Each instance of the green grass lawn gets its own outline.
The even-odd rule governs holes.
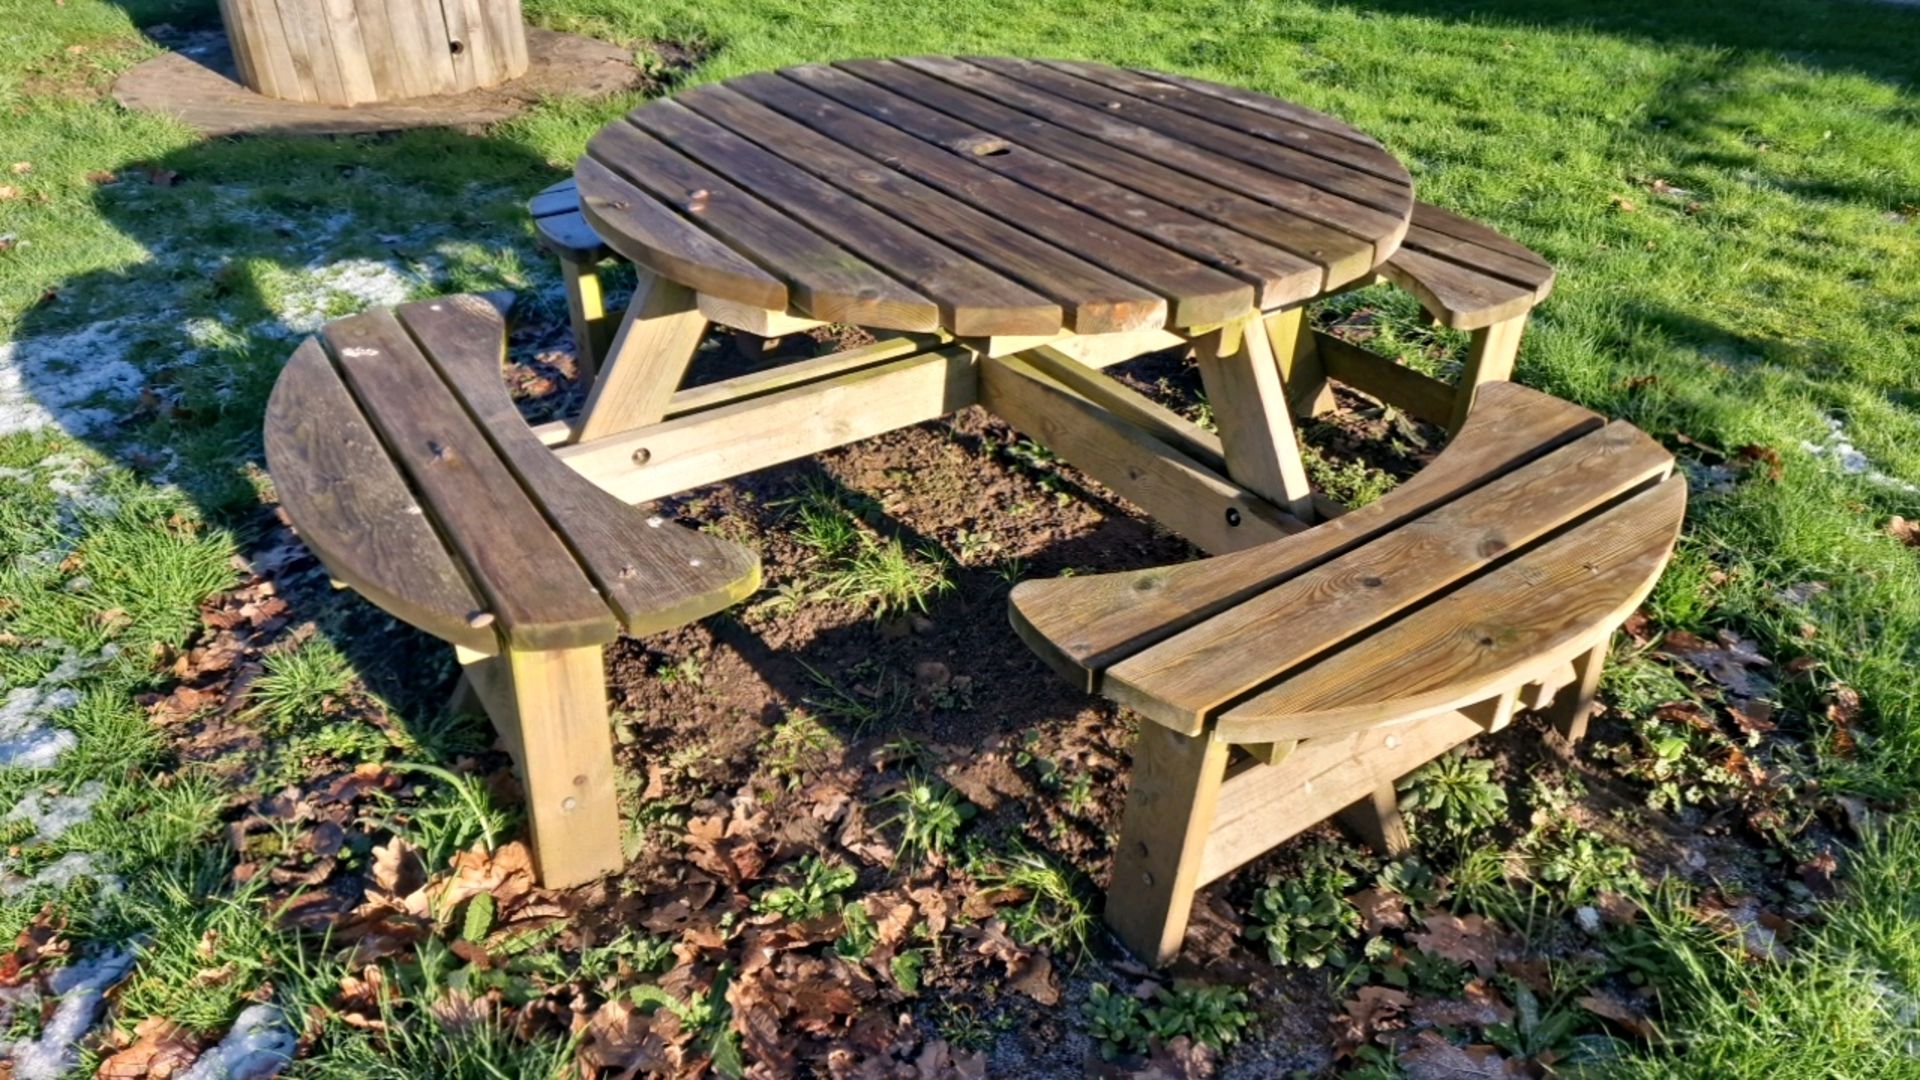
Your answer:
[[[1920,9],[1873,3],[1772,0],[1744,5],[1407,0],[1324,3],[816,0],[526,0],[532,22],[636,44],[664,38],[708,51],[693,81],[801,61],[902,53],[983,52],[1086,58],[1177,70],[1272,92],[1336,113],[1380,139],[1412,169],[1422,198],[1495,225],[1555,262],[1560,282],[1527,336],[1516,378],[1636,423],[1680,452],[1695,486],[1685,540],[1649,610],[1658,631],[1737,632],[1774,660],[1779,712],[1802,736],[1779,757],[1794,793],[1780,835],[1781,874],[1815,853],[1803,830],[1844,796],[1893,821],[1840,876],[1854,881],[1784,963],[1742,961],[1683,917],[1680,896],[1652,901],[1668,1049],[1639,1045],[1610,1075],[1864,1078],[1918,1075],[1920,840],[1903,818],[1920,786],[1920,553],[1887,533],[1890,519],[1920,517]],[[453,290],[514,289],[535,310],[559,308],[556,275],[530,244],[523,199],[564,174],[590,133],[632,101],[550,102],[482,137],[438,131],[359,139],[201,141],[169,121],[123,112],[104,94],[114,75],[159,50],[147,35],[214,25],[212,2],[0,0],[0,750],[0,807],[49,792],[78,820],[63,831],[10,819],[0,832],[0,936],[59,919],[85,952],[137,942],[123,1016],[165,1015],[218,1035],[264,982],[293,1010],[327,997],[342,971],[269,932],[223,841],[224,774],[196,766],[207,732],[152,721],[141,697],[168,694],[193,660],[179,654],[211,597],[246,579],[235,558],[268,559],[258,427],[266,391],[298,333],[366,304]],[[274,738],[247,751],[253,776],[296,778],[313,758],[433,761],[475,734],[434,717],[420,686],[377,648],[338,654],[325,635],[268,663],[256,708]],[[447,1045],[423,1034],[378,1045],[361,1031],[331,1034],[296,1070],[305,1076],[536,1075],[566,1051],[483,1028]],[[459,812],[473,793],[422,773],[411,836],[452,853],[507,822]],[[1405,301],[1375,296],[1423,363],[1457,357],[1463,342],[1414,327]],[[1607,686],[1622,709],[1662,701],[1647,663],[1626,663]],[[322,589],[293,615],[334,631],[365,615]],[[206,941],[236,970],[207,984]],[[39,1021],[17,1016],[0,1041],[37,1034]],[[355,709],[400,718],[369,726]]]

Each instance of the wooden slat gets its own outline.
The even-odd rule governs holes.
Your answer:
[[[1566,662],[1569,650],[1589,650],[1623,621],[1652,588],[1671,551],[1685,511],[1686,484],[1678,475],[1478,578],[1382,630],[1225,711],[1218,722],[1220,737],[1238,743],[1326,737],[1388,723],[1405,723],[1482,699]]]
[[[630,261],[686,286],[759,307],[785,310],[790,301],[786,284],[664,206],[611,169],[584,155],[576,164],[583,214],[594,231]]]
[[[369,60],[370,47],[359,24],[354,0],[324,0],[320,5],[332,45],[332,53],[341,93],[341,100],[351,103],[373,102],[381,98],[381,89],[375,82]]]
[[[528,202],[529,213],[537,218],[578,211],[580,198],[577,181],[570,177],[544,188]]]
[[[900,135],[785,79],[765,74],[689,91],[679,101],[910,224],[941,237],[978,260],[1061,303],[1069,327],[1087,334],[1165,325],[1168,305],[1162,296],[1050,244],[1025,227],[1012,226],[983,211],[943,194],[930,181],[955,182],[955,174],[902,164],[901,171],[863,155],[820,131],[834,130],[834,119]],[[982,169],[961,169],[960,183],[967,171],[994,183],[1005,183]]]
[[[1537,302],[1533,290],[1403,246],[1380,270],[1384,277],[1413,294],[1427,311],[1445,325],[1457,329],[1472,330],[1524,314]]]
[[[1415,203],[1412,222],[1424,232],[1449,236],[1502,256],[1514,263],[1532,265],[1536,276],[1544,272],[1544,282],[1550,284],[1554,269],[1545,259],[1518,242],[1490,227],[1430,204]],[[1525,284],[1533,278],[1516,275],[1512,280]]]
[[[619,627],[608,607],[479,429],[390,312],[375,311],[330,323],[322,335],[351,389],[427,509],[475,580],[510,648],[557,649],[604,643],[617,635]]]
[[[1384,149],[1331,134],[1318,125],[1302,122],[1308,110],[1296,108],[1297,116],[1279,117],[1262,110],[1250,109],[1216,96],[1178,86],[1153,76],[1104,65],[1065,61],[1040,61],[1046,66],[1146,101],[1238,131],[1245,132],[1346,167],[1365,172],[1400,187],[1411,188],[1411,180],[1404,166]]]
[[[900,222],[673,101],[663,101],[631,113],[631,121],[717,173],[735,178],[742,187],[774,207],[804,207],[795,216],[939,304],[943,324],[959,335],[999,332],[1047,332],[1062,325],[1060,305],[970,259],[967,255]]]
[[[563,539],[630,634],[641,635],[680,626],[727,607],[757,590],[760,578],[758,558],[741,546],[637,511],[580,477],[539,441],[519,413],[506,390],[499,365],[504,358],[505,325],[493,307],[477,297],[457,296],[400,307],[397,316],[485,433],[500,456]]]
[[[1293,200],[1312,189],[1291,180],[1211,155],[1157,132],[1119,124],[1095,112],[1042,95],[1014,81],[949,59],[919,58],[900,61],[848,61],[835,65],[935,108],[988,129],[1012,141],[1280,247],[1324,268],[1323,291],[1369,275],[1378,261],[1393,252],[1405,230],[1402,224],[1377,237],[1360,237],[1299,212]]]
[[[1352,222],[1361,229],[1373,229],[1382,224],[1392,227],[1406,220],[1412,209],[1411,180],[1389,180],[1301,152],[1230,127],[1202,120],[1030,61],[995,57],[964,58],[970,63],[1020,81],[1056,97],[1096,109],[1124,122],[1173,136],[1186,143],[1309,185],[1328,196],[1321,204],[1341,222]]]
[[[1140,194],[1113,181],[1019,147],[986,130],[895,94],[838,68],[808,65],[785,69],[780,73],[848,106],[938,146],[976,164],[1144,236],[1258,287],[1257,305],[1267,309],[1315,294],[1324,271],[1295,255]],[[1226,308],[1211,316],[1193,311],[1193,322],[1223,321],[1237,312]]]
[[[1378,141],[1326,114],[1287,101],[1229,84],[1223,84],[1179,74],[1139,69],[1130,69],[1137,73],[1175,85],[1215,96],[1232,103],[1319,130],[1364,146],[1379,147]]]
[[[1162,964],[1177,954],[1183,939],[1227,765],[1230,747],[1208,737],[1185,738],[1147,726],[1140,731],[1134,750],[1123,828],[1114,852],[1113,877],[1105,912],[1106,921],[1129,949],[1151,964]]]
[[[624,502],[638,503],[726,479],[950,413],[976,402],[976,384],[972,352],[957,346],[893,361],[665,421],[639,430],[561,448],[558,453],[568,465]]]
[[[496,71],[496,47],[479,6],[479,0],[436,0],[435,5],[442,16],[450,62],[455,84],[463,88],[478,86],[493,79]]]
[[[1664,448],[1628,424],[1615,423],[1438,507],[1368,543],[1112,665],[1102,687],[1108,697],[1178,731],[1196,731],[1223,706],[1353,638],[1372,631],[1415,604],[1444,593],[1499,560],[1667,473],[1673,460]]]
[[[494,630],[470,623],[487,606],[460,571],[338,375],[317,339],[309,339],[296,350],[275,383],[265,413],[264,440],[268,468],[279,498],[303,540],[326,565],[328,573],[389,614],[442,639],[488,654],[498,648]]]
[[[1046,642],[1059,668],[1078,672],[1074,679],[1090,691],[1098,691],[1101,673],[1113,663],[1346,552],[1602,425],[1596,414],[1537,392],[1501,382],[1487,386],[1481,407],[1445,451],[1424,470],[1381,499],[1277,544],[1193,563],[1113,574],[1021,582],[1012,592],[1013,617],[1031,643]]]
[[[1226,470],[1226,460],[1220,438],[1116,380],[1097,371],[1064,352],[1052,347],[1042,347],[1021,354],[1021,359],[1044,375],[1212,470],[1224,474]]]
[[[600,130],[588,143],[588,154],[658,199],[674,206],[706,230],[751,257],[788,284],[793,304],[820,319],[902,330],[925,330],[939,327],[938,306],[835,243],[634,126],[615,123]]]
[[[1426,204],[1416,204],[1410,228],[1402,247],[1468,267],[1528,289],[1537,302],[1550,294],[1555,275],[1552,267],[1531,253],[1508,240],[1498,249],[1435,230],[1432,226],[1435,216],[1446,212]],[[1524,254],[1513,254],[1516,249]]]
[[[565,262],[576,265],[590,265],[603,261],[610,253],[606,245],[587,222],[583,214],[577,210],[567,213],[535,218],[536,237],[551,254]]]

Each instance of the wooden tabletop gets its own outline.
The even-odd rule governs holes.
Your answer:
[[[584,214],[609,245],[641,266],[703,293],[743,304],[878,328],[945,331],[962,336],[1092,333],[1213,324],[1310,298],[1365,276],[1394,253],[1407,230],[1414,198],[1409,174],[1380,144],[1336,119],[1270,96],[1181,76],[1078,62],[924,57],[800,66],[701,86],[642,106],[596,134],[576,167]]]

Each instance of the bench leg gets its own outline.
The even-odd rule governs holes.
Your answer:
[[[1402,858],[1412,853],[1412,843],[1399,810],[1395,785],[1390,782],[1378,787],[1336,815],[1340,824],[1359,840],[1377,853],[1390,858]]]
[[[1560,690],[1544,715],[1569,744],[1576,744],[1585,736],[1610,646],[1610,638],[1574,660],[1575,680]]]
[[[527,799],[536,872],[547,888],[565,888],[592,880],[623,866],[611,733],[600,647],[538,652],[508,652],[496,657],[461,651],[466,684],[484,706],[520,772]]]
[[[1480,386],[1486,382],[1510,380],[1529,313],[1522,314],[1472,332],[1467,357],[1455,391],[1455,404],[1451,430],[1458,431],[1472,408]]]
[[[1333,409],[1334,395],[1318,351],[1316,336],[1305,327],[1303,308],[1270,313],[1265,318],[1268,334],[1281,370],[1282,385],[1294,417],[1305,420]]]
[[[1198,883],[1202,858],[1214,821],[1230,747],[1207,734],[1186,736],[1144,721],[1133,759],[1132,778],[1106,902],[1105,919],[1122,942],[1139,959],[1157,966],[1171,960],[1181,947]]]
[[[597,266],[563,259],[561,263],[575,349],[577,378],[590,386],[596,375],[602,358],[616,328],[607,317],[603,290]]]

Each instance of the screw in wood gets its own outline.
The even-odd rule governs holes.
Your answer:
[[[650,460],[651,455],[649,449],[642,447],[637,449],[632,453],[631,458],[634,465],[641,466],[646,465]]]
[[[478,610],[469,614],[466,619],[467,625],[475,629],[482,629],[492,625],[497,617],[492,612],[484,610]]]
[[[562,801],[561,808],[566,812],[571,812],[578,808],[578,801],[576,798],[569,796]]]
[[[1234,507],[1228,507],[1225,512],[1225,519],[1229,527],[1237,527],[1241,524],[1242,516],[1239,510]]]

